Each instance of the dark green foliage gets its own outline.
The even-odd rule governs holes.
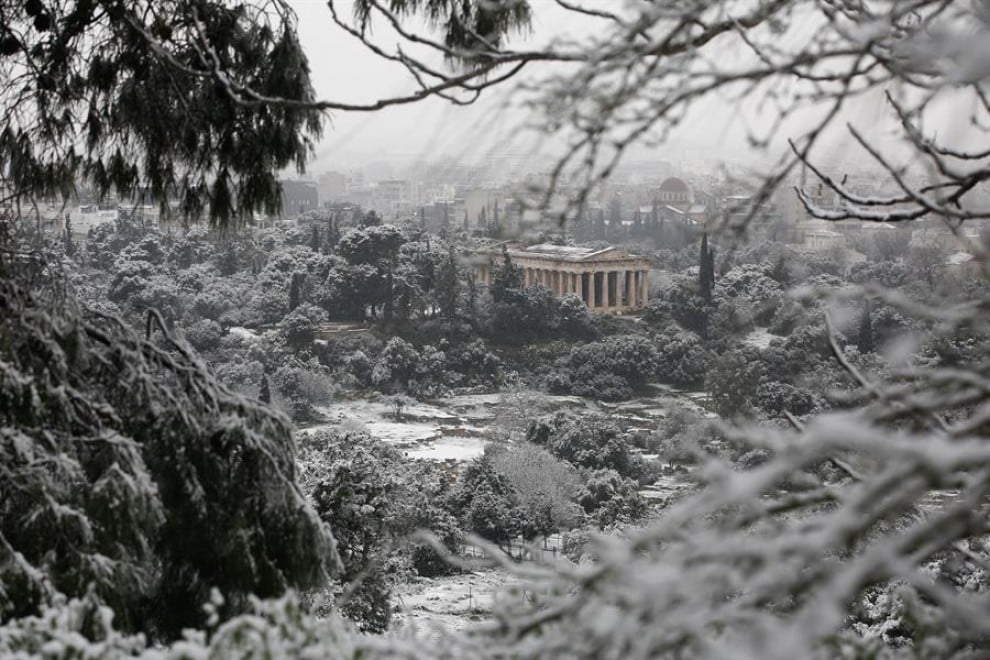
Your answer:
[[[869,299],[866,299],[860,316],[859,329],[857,344],[860,353],[866,354],[874,351],[874,345],[873,330],[871,316],[871,305]]]
[[[288,308],[291,313],[294,310],[299,306],[300,300],[300,292],[303,276],[299,273],[293,273],[290,283],[289,292],[289,299]]]
[[[297,38],[291,15],[251,1],[228,3],[175,0],[125,3],[114,0],[94,0],[74,3],[45,3],[45,10],[31,14],[32,3],[5,3],[0,27],[34,24],[35,30],[16,29],[20,40],[15,44],[8,35],[2,44],[6,64],[24,73],[11,78],[1,104],[8,121],[0,132],[2,175],[11,190],[38,198],[70,196],[80,175],[101,196],[115,191],[124,199],[149,199],[159,204],[163,216],[207,216],[224,228],[259,211],[275,215],[281,206],[277,172],[291,164],[301,168],[314,138],[320,136],[321,115],[304,104],[313,100],[308,65]],[[254,103],[246,87],[258,94],[301,101],[303,105]],[[218,60],[203,57],[202,43]]]
[[[598,342],[576,346],[559,369],[563,369],[570,384],[570,391],[574,394],[607,400],[620,400],[629,398],[635,390],[641,388],[655,376],[657,369],[657,350],[647,338],[635,335],[621,335],[607,338]]]
[[[656,343],[657,376],[660,381],[679,387],[692,387],[702,384],[704,380],[707,355],[700,338],[694,333],[672,325],[659,334]]]
[[[67,213],[65,217],[64,236],[64,249],[66,256],[70,257],[70,258],[74,256],[76,252],[76,245],[72,236],[72,225],[70,216]]]
[[[334,529],[343,568],[340,575],[343,603],[342,612],[365,630],[381,632],[387,626],[391,615],[391,582],[386,573],[404,559],[423,575],[438,575],[450,572],[451,568],[430,546],[406,543],[408,535],[417,530],[431,531],[451,552],[459,546],[459,533],[451,516],[439,506],[446,491],[446,483],[427,468],[410,466],[401,454],[383,443],[363,435],[338,435],[322,432],[309,438],[308,447],[302,454],[305,476],[319,515]]]
[[[468,533],[475,534],[500,545],[505,545],[521,531],[519,525],[521,517],[516,510],[519,504],[518,494],[505,477],[496,470],[490,457],[486,454],[473,461],[465,470],[456,487],[449,497],[450,509],[459,519],[461,528]]]
[[[506,302],[511,293],[522,289],[522,269],[514,264],[511,259],[506,248],[503,245],[503,259],[502,263],[494,268],[490,290],[492,298],[495,303]]]
[[[711,408],[714,412],[727,419],[745,415],[751,413],[762,376],[761,364],[740,350],[731,350],[716,358],[709,366],[705,382],[705,389],[709,396]]]
[[[334,529],[343,568],[340,577],[345,583],[360,579],[359,585],[348,599],[343,611],[364,629],[379,632],[385,629],[390,618],[389,595],[390,587],[382,578],[380,571],[391,541],[398,535],[395,518],[404,503],[402,494],[406,486],[401,473],[396,467],[401,458],[395,451],[380,443],[361,437],[343,437],[331,438],[324,436],[319,440],[326,444],[322,457],[326,470],[317,478],[312,497],[319,516]]]
[[[491,303],[486,311],[485,331],[495,343],[513,345],[558,338],[581,339],[593,338],[599,331],[593,316],[579,299],[573,296],[566,296],[561,299],[555,298],[549,289],[540,285],[523,288],[521,269],[512,262],[507,250],[503,250],[502,263],[493,267],[492,283],[489,288]]]
[[[275,596],[290,587],[310,587],[324,581],[334,555],[332,537],[308,507],[294,484],[295,452],[287,420],[220,387],[185,344],[167,337],[161,344],[137,336],[113,320],[84,317],[69,309],[55,307],[20,289],[11,279],[0,280],[0,456],[0,584],[0,609],[4,618],[30,612],[51,596],[50,589],[81,597],[92,583],[95,593],[114,608],[118,625],[172,636],[184,627],[203,623],[200,605],[208,600],[210,588],[220,588],[226,599],[225,615],[245,609],[248,595]],[[161,337],[161,322],[149,316],[148,331]]]
[[[381,307],[385,323],[391,322],[395,307],[396,291],[395,273],[399,265],[400,249],[410,239],[397,228],[391,225],[381,225],[376,222],[347,232],[339,242],[337,248],[339,254],[346,259],[350,266],[343,273],[350,286],[342,287],[337,303],[341,308],[349,310],[358,318],[364,318],[366,308],[370,308],[373,317]]]
[[[263,373],[261,383],[259,390],[258,399],[263,403],[267,404],[271,403],[271,392],[270,385],[267,373]]]
[[[754,403],[758,408],[772,417],[782,417],[787,413],[799,416],[803,416],[817,411],[820,407],[819,398],[807,389],[780,382],[764,382],[757,389]]]
[[[297,348],[306,347],[312,343],[319,325],[326,320],[326,314],[319,308],[309,304],[305,304],[297,307],[284,317],[280,325],[287,343],[291,346]]]
[[[586,415],[579,419],[562,413],[533,422],[527,433],[527,440],[545,448],[553,454],[579,468],[587,470],[613,470],[624,477],[649,480],[649,471],[642,459],[637,455],[616,424],[605,417],[598,415]]]
[[[578,296],[571,294],[563,297],[559,300],[557,325],[561,335],[565,337],[578,340],[594,339],[598,333],[598,327],[595,316]]]
[[[697,293],[694,283],[687,277],[676,277],[670,285],[653,292],[646,311],[647,319],[652,322],[666,324],[672,319],[685,329],[694,332],[703,339],[708,339],[708,328],[711,306]]]
[[[278,367],[272,374],[271,381],[276,393],[279,406],[296,421],[310,421],[316,417],[315,406],[328,404],[332,395],[331,382],[325,371],[307,368],[310,366],[295,361],[283,362],[283,366]]]
[[[529,2],[525,0],[508,2],[449,2],[445,0],[389,0],[385,5],[400,16],[418,13],[425,15],[435,25],[445,26],[444,43],[451,51],[450,57],[466,65],[483,65],[489,63],[488,56],[504,42],[506,37],[514,30],[523,30],[529,26],[531,11]],[[374,3],[369,0],[358,0],[354,5],[354,13],[366,29],[374,15]]]
[[[447,256],[442,264],[436,288],[436,300],[442,319],[449,324],[453,322],[458,312],[459,272],[454,249],[451,244]]]
[[[848,280],[855,283],[872,283],[891,288],[903,287],[909,280],[911,275],[910,271],[903,261],[882,260],[880,261],[866,261],[854,264],[849,268]]]
[[[712,299],[712,289],[714,285],[714,250],[709,248],[707,232],[702,235],[699,259],[699,285],[698,290],[701,297],[705,302],[710,304]]]
[[[577,499],[578,502],[591,517],[599,528],[604,528],[617,523],[629,523],[642,519],[646,512],[646,502],[638,492],[638,485],[634,480],[623,477],[613,469],[596,469],[588,473],[586,481]]]

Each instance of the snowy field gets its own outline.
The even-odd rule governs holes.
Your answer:
[[[310,434],[321,428],[336,427],[360,429],[404,452],[410,459],[440,461],[468,461],[482,454],[490,431],[503,423],[506,415],[519,414],[518,408],[530,406],[535,414],[544,414],[566,409],[579,413],[583,412],[604,414],[627,430],[651,431],[675,407],[685,407],[704,412],[698,402],[698,393],[686,393],[661,385],[653,385],[650,394],[619,403],[608,403],[572,396],[553,396],[533,391],[517,391],[507,394],[484,394],[456,395],[426,402],[415,402],[403,407],[398,417],[386,396],[377,395],[368,399],[340,399],[316,410],[326,421],[320,424],[299,429],[299,434]]]
[[[393,615],[395,626],[414,626],[419,632],[460,630],[476,622],[490,618],[494,604],[505,587],[518,583],[517,579],[502,570],[484,570],[467,572],[459,575],[433,578],[422,578],[400,585],[395,592],[396,610]]]

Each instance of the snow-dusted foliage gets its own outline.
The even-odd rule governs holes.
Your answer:
[[[117,612],[116,623],[124,628],[175,634],[181,627],[201,623],[200,606],[214,587],[227,594],[226,615],[244,609],[249,595],[276,596],[288,588],[320,584],[333,564],[333,539],[304,500],[295,483],[295,450],[287,420],[219,385],[187,345],[167,332],[157,312],[148,313],[145,336],[139,336],[116,319],[75,309],[71,305],[25,289],[14,269],[6,268],[0,284],[0,610],[3,619],[32,613],[59,593],[82,597],[89,589]]]

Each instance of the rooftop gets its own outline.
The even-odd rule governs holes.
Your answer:
[[[613,246],[597,248],[548,244],[537,244],[539,245],[510,247],[509,254],[518,257],[524,257],[545,258],[557,261],[578,262],[588,262],[601,260],[614,261],[641,258],[629,254]]]
[[[587,247],[573,246],[567,246],[551,244],[540,244],[527,247],[520,251],[532,253],[575,256],[582,256],[589,255],[600,250]]]
[[[689,189],[686,183],[682,180],[675,177],[671,177],[662,182],[660,186],[660,191],[673,192],[681,192],[688,193]]]

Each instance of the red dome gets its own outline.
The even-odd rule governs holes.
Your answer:
[[[686,183],[682,180],[676,177],[672,177],[665,180],[660,186],[660,191],[664,192],[679,193],[686,193],[690,191]]]

